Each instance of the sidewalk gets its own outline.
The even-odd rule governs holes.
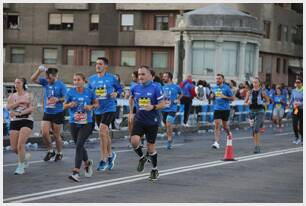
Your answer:
[[[176,125],[174,128],[173,132],[177,135],[185,134],[186,133],[200,133],[213,132],[214,126],[213,124],[203,124],[198,127],[199,126],[193,126],[185,127],[181,125]],[[122,128],[119,130],[110,130],[110,137],[113,139],[123,139],[128,137],[128,133],[127,128]],[[33,132],[31,137],[27,140],[33,144],[34,143],[38,143],[39,146],[43,146],[43,142],[42,138],[40,134],[36,132],[36,133]],[[235,123],[229,125],[232,130],[239,129],[248,129],[249,127],[249,123],[247,122],[243,122],[239,123]],[[159,133],[157,139],[161,140],[165,140],[166,136],[164,135],[165,131],[165,127],[160,127],[159,129]],[[62,132],[63,141],[67,141],[71,140],[71,136],[70,132],[66,131]],[[10,145],[9,137],[5,135],[3,142],[3,146],[5,147]],[[265,128],[269,128],[273,125],[272,121],[268,120],[266,120],[264,126],[265,124]],[[94,131],[90,136],[89,139],[94,138],[99,138],[98,133],[98,131]],[[291,125],[292,121],[291,119],[283,119],[283,124],[288,126],[288,124]]]

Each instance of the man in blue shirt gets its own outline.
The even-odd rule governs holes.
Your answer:
[[[61,128],[64,122],[64,111],[63,102],[64,102],[67,89],[64,83],[60,80],[58,80],[58,70],[55,68],[46,68],[42,64],[32,76],[31,79],[34,82],[43,86],[44,96],[44,111],[43,120],[41,125],[42,129],[42,135],[45,141],[48,151],[45,157],[44,156],[44,161],[49,161],[55,155],[55,161],[61,160],[63,156],[62,151],[62,139],[60,133]],[[50,131],[51,127],[56,140],[57,155],[52,148],[51,140],[50,135]],[[45,72],[47,78],[38,78],[42,72]]]
[[[148,67],[146,66],[140,66],[138,72],[139,84],[135,85],[131,90],[131,95],[130,97],[132,101],[129,101],[130,105],[130,111],[132,111],[135,103],[136,109],[136,113],[134,119],[131,141],[134,151],[140,156],[139,163],[137,169],[138,172],[142,172],[144,170],[144,166],[148,159],[144,154],[140,145],[140,140],[141,136],[145,135],[147,142],[147,146],[152,165],[152,170],[149,179],[151,180],[155,180],[158,178],[157,161],[157,153],[155,143],[156,138],[160,121],[160,114],[158,110],[165,108],[165,101],[163,100],[162,89],[158,84],[153,83],[152,76]]]
[[[167,137],[168,140],[167,147],[169,150],[172,148],[173,134],[173,128],[172,124],[174,123],[176,115],[177,107],[177,105],[180,101],[181,96],[182,98],[182,93],[180,87],[172,82],[173,75],[169,72],[165,72],[163,75],[163,83],[164,81],[163,92],[164,100],[165,100],[167,104],[165,108],[162,111],[162,115],[164,124],[166,125]]]
[[[182,93],[183,95],[181,99],[181,104],[185,105],[184,106],[184,121],[183,119],[184,126],[188,126],[187,122],[188,122],[189,115],[192,103],[193,98],[195,95],[195,85],[193,84],[192,77],[191,75],[188,75],[187,79],[181,82],[180,85],[181,90],[182,88]]]
[[[96,73],[88,78],[88,88],[94,92],[99,102],[99,107],[94,111],[95,115],[95,119],[100,129],[100,162],[97,171],[104,171],[107,167],[110,171],[113,168],[116,157],[116,153],[112,152],[111,145],[111,139],[109,135],[109,126],[111,122],[115,119],[116,111],[116,97],[122,94],[122,88],[118,81],[114,75],[108,72],[108,59],[104,57],[99,57],[97,61],[96,68],[97,75]]]
[[[216,86],[213,87],[212,90],[211,98],[214,98],[214,112],[215,134],[215,141],[213,145],[212,144],[212,148],[217,149],[221,148],[220,147],[219,143],[221,134],[220,128],[221,120],[223,128],[227,134],[227,135],[232,136],[232,133],[231,133],[228,125],[228,121],[230,113],[230,101],[234,101],[234,97],[230,88],[228,85],[224,84],[224,76],[221,74],[217,74],[216,77]]]

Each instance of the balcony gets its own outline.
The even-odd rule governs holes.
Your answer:
[[[64,10],[88,10],[88,4],[86,3],[72,3],[68,4],[64,3],[55,3],[54,5],[55,9]]]
[[[169,10],[192,10],[194,9],[203,7],[209,5],[206,3],[194,3],[190,4],[184,3],[131,3],[117,3],[116,5],[116,9],[119,10]]]
[[[138,46],[154,46],[169,47],[169,46],[173,47],[175,44],[174,40],[175,38],[175,32],[156,30],[135,30],[135,45]]]

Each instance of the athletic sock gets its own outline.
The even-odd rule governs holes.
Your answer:
[[[143,157],[143,153],[142,148],[138,145],[139,146],[135,149],[134,150],[138,155],[139,157]]]
[[[156,151],[152,154],[150,154],[151,161],[152,163],[152,167],[155,168],[157,167],[157,152]]]

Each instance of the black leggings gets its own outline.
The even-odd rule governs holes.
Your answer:
[[[88,138],[92,131],[92,124],[79,125],[75,124],[70,124],[71,126],[71,134],[74,141],[76,145],[75,162],[75,168],[81,169],[80,168],[82,164],[82,161],[87,161],[88,159],[88,157],[86,149],[84,147],[85,142],[87,138]]]
[[[297,115],[293,114],[292,113],[293,124],[293,128],[295,135],[295,136],[298,140],[299,134],[300,132],[301,138],[302,140],[303,138],[303,109],[299,109],[298,113]]]
[[[184,106],[184,121],[183,119],[184,124],[186,124],[188,120],[191,107],[192,103],[192,98],[188,97],[184,97],[184,95],[181,99],[181,104],[185,105]]]

